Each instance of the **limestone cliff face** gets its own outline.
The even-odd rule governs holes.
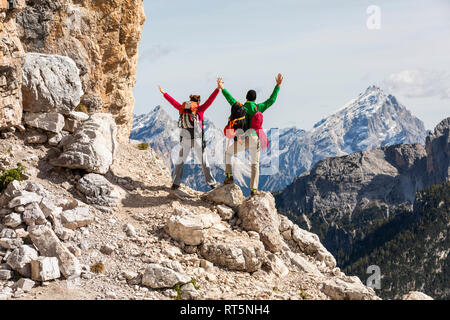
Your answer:
[[[6,127],[18,125],[21,121],[22,113],[22,97],[21,93],[22,79],[22,67],[24,60],[24,51],[17,32],[15,21],[15,16],[24,6],[24,0],[16,2],[18,3],[17,9],[13,11],[0,8],[0,130]]]
[[[27,52],[36,52],[69,56],[75,61],[79,69],[85,95],[81,101],[92,112],[99,111],[112,113],[119,127],[118,138],[123,141],[127,140],[131,131],[134,103],[133,90],[136,80],[136,73],[138,57],[138,47],[145,19],[143,0],[27,0],[27,7],[18,15],[17,20],[21,40]]]

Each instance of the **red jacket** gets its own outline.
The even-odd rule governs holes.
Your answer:
[[[203,129],[203,121],[204,113],[212,104],[215,100],[220,91],[219,89],[215,89],[215,90],[204,104],[200,105],[198,109],[199,120]],[[167,93],[165,93],[164,96],[167,101],[174,107],[175,107],[179,112],[182,106],[182,105],[173,98]]]

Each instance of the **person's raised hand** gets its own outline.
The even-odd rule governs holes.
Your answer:
[[[165,91],[159,84],[158,87],[161,93],[164,94],[165,94]]]
[[[224,83],[222,78],[220,76],[217,80],[218,85],[218,89],[223,90],[224,90]]]
[[[277,86],[281,86],[282,83],[284,78],[283,77],[281,73],[280,72],[276,78],[276,80]]]

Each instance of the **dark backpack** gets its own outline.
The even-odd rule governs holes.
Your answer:
[[[231,109],[231,114],[228,120],[226,127],[224,129],[224,133],[227,138],[231,139],[236,138],[237,132],[238,130],[242,130],[244,133],[248,130],[246,118],[247,114],[246,110],[240,102],[236,102]]]

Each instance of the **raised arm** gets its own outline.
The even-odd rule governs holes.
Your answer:
[[[214,91],[205,103],[200,106],[199,107],[199,112],[204,112],[210,107],[217,97],[219,93],[219,88],[216,88]]]
[[[273,92],[268,100],[263,103],[257,104],[259,112],[263,112],[265,111],[275,103],[279,92],[280,91],[280,87],[283,81],[283,77],[281,74],[277,74],[279,75],[276,78],[276,82],[277,84],[273,91]]]
[[[223,78],[218,78],[218,85],[219,89],[221,89],[224,96],[230,105],[232,106],[237,102],[234,98],[224,87],[224,83],[222,79]]]
[[[175,108],[178,110],[180,110],[181,106],[182,105],[178,102],[162,89],[161,86],[158,86],[160,91],[163,95],[166,100]]]

